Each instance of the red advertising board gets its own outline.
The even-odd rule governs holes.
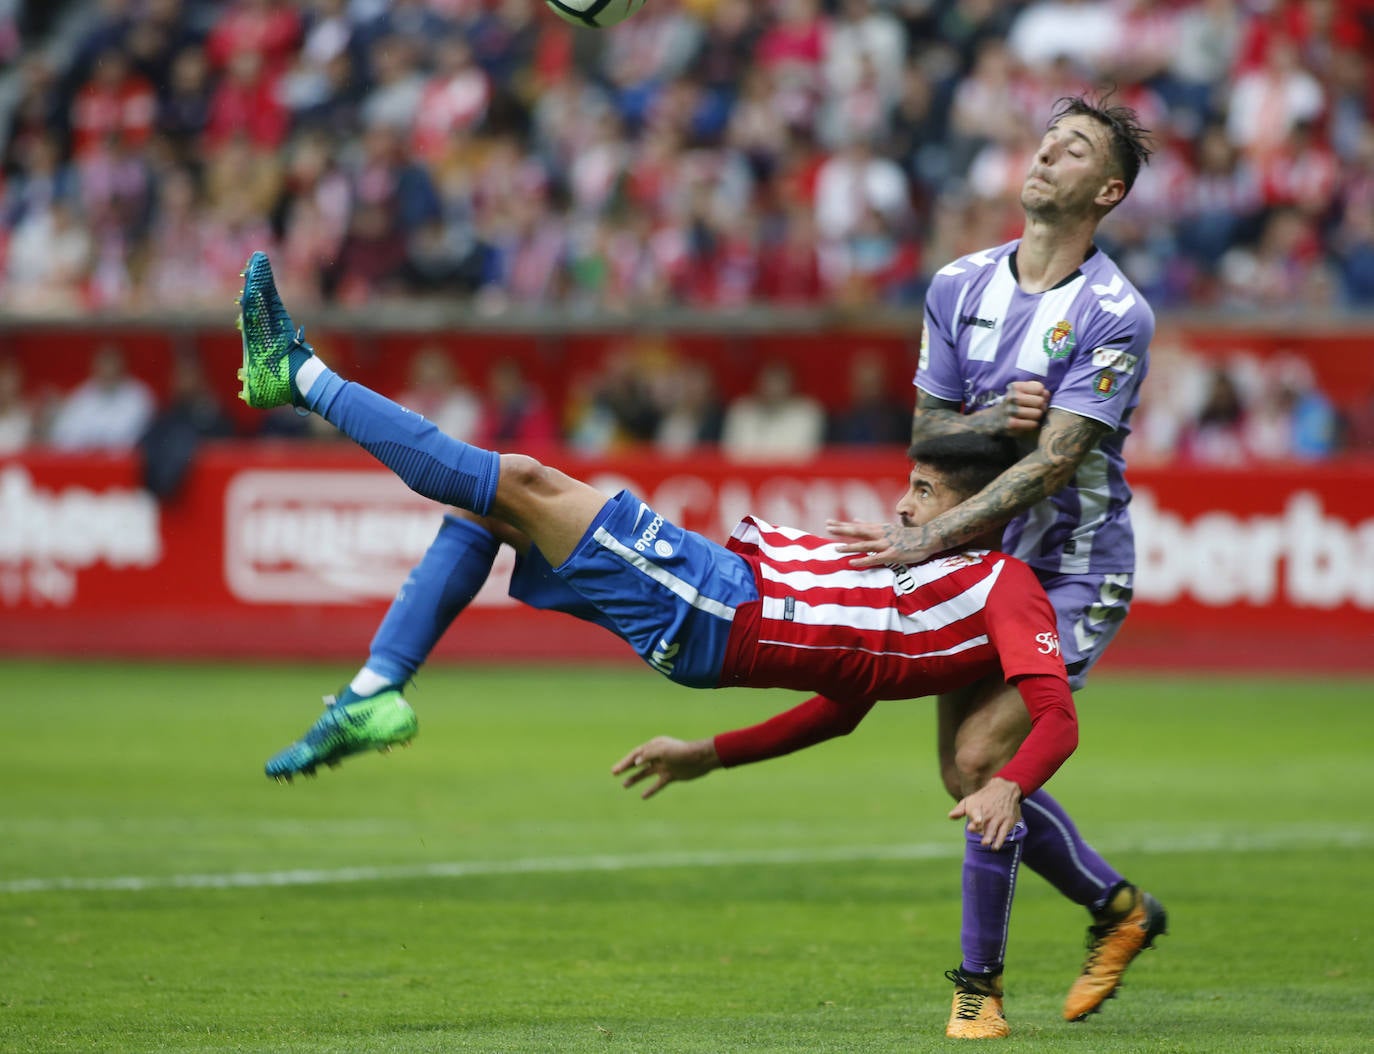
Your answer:
[[[178,498],[160,504],[140,487],[138,461],[123,457],[70,457],[37,453],[0,460],[0,651],[9,655],[336,658],[350,665],[360,659],[386,604],[434,535],[442,509],[418,497],[355,448],[331,445],[228,444],[206,449]],[[1374,669],[1374,465],[1366,463],[1224,471],[1167,468],[1132,473],[1139,552],[1136,605],[1106,663],[1108,667]],[[559,454],[557,464],[609,491],[630,486],[669,519],[722,540],[744,512],[819,531],[829,516],[885,520],[902,486],[906,466],[900,449],[864,454],[831,454],[797,465],[734,464],[715,456],[579,460]],[[503,577],[510,564],[498,562],[497,574],[440,646],[441,659],[562,660],[629,656],[623,645],[604,632],[563,616],[524,610],[505,597]]]

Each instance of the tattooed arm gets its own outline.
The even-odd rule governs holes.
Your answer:
[[[1040,427],[1049,401],[1049,391],[1039,381],[1016,381],[1009,385],[1005,397],[996,404],[970,414],[963,414],[958,403],[940,398],[918,388],[912,428],[912,441],[935,436],[967,431],[995,435],[1025,435]]]
[[[851,540],[840,546],[841,552],[865,554],[853,562],[856,567],[917,563],[937,553],[966,544],[999,527],[1063,487],[1072,478],[1085,457],[1113,429],[1102,423],[1067,411],[1051,410],[1040,432],[1037,448],[1005,471],[982,491],[922,526],[909,527],[898,524],[867,524],[830,521],[831,534]]]

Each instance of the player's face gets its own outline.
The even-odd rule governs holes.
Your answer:
[[[1053,218],[1060,215],[1075,216],[1113,207],[1125,194],[1125,182],[1116,174],[1110,147],[1110,133],[1106,127],[1091,117],[1072,115],[1064,118],[1047,130],[1038,147],[1021,190],[1021,202],[1027,214],[1035,218]]]
[[[896,510],[902,524],[906,526],[921,526],[956,505],[969,495],[954,490],[947,484],[943,475],[934,469],[919,462],[914,462],[910,473],[908,488],[897,504]]]

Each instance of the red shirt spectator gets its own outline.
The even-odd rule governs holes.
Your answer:
[[[71,106],[75,154],[79,159],[116,134],[129,147],[141,146],[148,138],[156,117],[156,96],[151,84],[131,71],[127,58],[121,52],[112,50],[103,54],[97,62],[92,77],[79,91]]]
[[[234,55],[228,74],[215,91],[211,101],[208,121],[204,135],[205,144],[212,150],[221,146],[232,137],[242,134],[255,146],[265,149],[273,149],[281,144],[289,129],[289,114],[278,100],[269,79],[264,74],[261,55],[245,51]]]
[[[240,0],[220,20],[211,31],[206,43],[206,51],[212,65],[217,69],[226,69],[236,55],[247,52],[258,55],[273,78],[289,65],[301,35],[301,25],[298,12],[283,0]]]

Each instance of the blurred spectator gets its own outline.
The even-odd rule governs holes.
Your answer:
[[[146,384],[128,373],[124,352],[117,345],[105,344],[94,351],[89,377],[63,399],[51,423],[47,441],[56,448],[67,451],[121,451],[133,448],[151,421],[155,408],[152,392]]]
[[[482,410],[478,396],[466,383],[460,368],[449,353],[439,346],[429,345],[418,348],[410,360],[407,387],[396,396],[396,401],[433,422],[441,431],[462,441],[470,441],[477,431]]]
[[[475,64],[470,47],[461,37],[452,34],[437,43],[434,74],[425,82],[415,113],[412,145],[417,155],[429,162],[442,158],[454,133],[471,133],[485,116],[493,92],[487,75]]]
[[[15,453],[25,448],[35,436],[35,412],[23,392],[24,377],[22,367],[15,358],[0,358],[0,456]]]
[[[1297,124],[1317,120],[1324,108],[1324,92],[1318,80],[1302,66],[1296,45],[1291,38],[1280,35],[1270,39],[1263,66],[1241,73],[1231,91],[1228,110],[1228,131],[1233,141],[1252,158],[1262,160],[1279,146]]]
[[[92,238],[69,202],[58,198],[42,209],[30,210],[14,229],[9,242],[4,303],[11,310],[23,312],[81,311],[92,261]]]
[[[74,153],[79,160],[114,137],[131,147],[137,147],[146,142],[155,122],[157,102],[153,88],[144,78],[131,69],[127,56],[121,49],[110,49],[97,57],[91,77],[80,89],[72,103],[71,114]]]
[[[361,105],[361,118],[367,127],[387,126],[396,132],[398,139],[402,139],[413,126],[426,82],[419,68],[417,44],[402,36],[385,36],[373,43],[369,52],[373,88]]]
[[[283,0],[234,0],[221,6],[223,11],[207,38],[206,49],[212,66],[219,71],[229,67],[238,55],[253,54],[259,57],[266,77],[272,81],[287,68],[300,38],[301,24],[299,15],[293,5]]]
[[[823,163],[817,174],[815,202],[817,228],[822,238],[830,242],[841,242],[855,233],[871,211],[895,227],[904,223],[909,218],[910,206],[908,185],[902,170],[891,160],[875,152],[872,144],[864,135],[854,135],[838,153]]]
[[[1245,419],[1243,401],[1236,383],[1226,369],[1215,366],[1211,372],[1205,397],[1195,420],[1186,425],[1180,437],[1180,452],[1188,459],[1196,463],[1214,465],[1240,465],[1246,460]]]
[[[1334,297],[1334,282],[1322,255],[1317,230],[1313,222],[1293,208],[1281,208],[1269,214],[1256,245],[1229,249],[1220,263],[1226,303],[1235,307],[1305,310],[1330,304]]]
[[[775,360],[762,365],[757,375],[752,393],[741,397],[728,404],[723,422],[721,441],[723,452],[736,460],[804,460],[813,456],[820,449],[825,433],[825,414],[819,403],[795,390],[795,378],[792,368],[785,361]]]
[[[137,443],[143,459],[143,479],[145,487],[161,500],[172,498],[179,492],[204,439],[232,437],[234,429],[207,380],[199,356],[183,351],[173,361],[167,402],[157,411]]]
[[[32,141],[41,138],[52,138],[61,153],[69,126],[69,114],[64,106],[57,72],[46,56],[31,54],[24,57],[17,73],[16,96],[6,115],[6,127],[3,140],[3,169],[10,174],[21,166]]]
[[[1016,17],[1007,36],[1008,45],[1019,62],[1034,69],[1045,69],[1066,56],[1079,68],[1088,71],[1101,71],[1122,45],[1121,5],[1100,3],[1093,0],[1032,0]]]
[[[212,95],[208,64],[202,47],[190,46],[179,51],[172,61],[167,84],[158,108],[157,128],[174,145],[183,161],[192,161],[200,145],[201,138],[210,121]]]
[[[501,359],[490,368],[486,397],[483,401],[482,414],[474,443],[484,447],[503,450],[509,450],[556,443],[559,438],[559,431],[553,414],[549,409],[541,392],[527,381],[519,364],[514,359]]]
[[[249,50],[238,50],[231,53],[225,73],[211,97],[204,137],[205,146],[214,151],[232,139],[241,140],[264,152],[276,149],[284,139],[289,127],[288,113],[278,98],[274,83],[266,71],[262,54]]]
[[[1328,457],[1335,451],[1338,440],[1338,419],[1330,402],[1318,388],[1310,367],[1300,359],[1290,354],[1283,354],[1266,364],[1264,385],[1246,419],[1247,453],[1260,460],[1316,460]]]
[[[911,401],[901,399],[895,394],[904,390],[888,376],[886,360],[877,353],[860,351],[851,358],[849,365],[849,389],[847,402],[829,417],[826,442],[845,445],[909,444],[911,436]]]
[[[661,453],[673,456],[684,455],[704,445],[719,443],[722,433],[724,412],[717,396],[714,377],[709,367],[701,361],[687,360],[680,364],[663,389],[663,404],[654,437],[654,446]]]

